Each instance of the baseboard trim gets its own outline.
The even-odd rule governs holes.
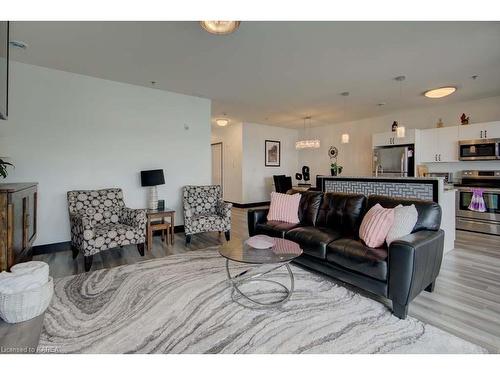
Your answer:
[[[33,256],[38,255],[54,253],[71,250],[71,241],[66,241],[64,242],[54,243],[42,245],[34,246],[32,250],[33,250]]]
[[[270,205],[270,202],[268,201],[266,202],[260,202],[243,204],[239,203],[230,202],[228,203],[232,203],[234,207],[239,208],[251,208]]]
[[[32,248],[32,252],[33,256],[45,254],[55,253],[65,251],[71,251],[71,241],[65,241],[63,242],[53,243],[35,246]],[[184,225],[176,225],[174,228],[174,233],[180,233],[184,232]],[[160,235],[160,232],[156,232],[154,235]]]
[[[184,225],[178,225],[174,226],[174,233],[180,233],[184,232]]]

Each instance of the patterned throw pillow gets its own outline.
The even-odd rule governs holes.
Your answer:
[[[267,216],[267,221],[281,221],[295,224],[299,223],[298,212],[299,205],[301,197],[301,194],[293,194],[293,195],[271,192],[271,200],[269,212]]]
[[[395,240],[405,236],[411,234],[414,227],[418,219],[418,213],[416,209],[414,204],[408,206],[404,206],[400,205],[394,208],[394,222],[389,231],[387,235],[386,240],[388,247]]]
[[[379,204],[375,204],[365,215],[362,221],[359,231],[359,238],[364,241],[367,246],[372,248],[381,247],[384,243],[387,235],[394,221],[394,210],[384,208]]]

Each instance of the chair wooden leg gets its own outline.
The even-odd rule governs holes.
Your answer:
[[[153,232],[150,228],[148,231],[147,238],[147,242],[146,240],[147,246],[148,253],[152,251],[153,243]]]
[[[137,248],[140,255],[143,256],[145,255],[145,248],[144,243],[140,243],[142,244],[137,244]]]
[[[185,238],[186,242],[186,245],[190,244],[192,236],[193,235],[186,235]]]
[[[76,249],[76,247],[72,245],[71,247],[72,253],[72,258],[75,259],[77,258],[79,251],[77,247]]]
[[[84,264],[85,272],[91,271],[90,270],[92,266],[93,259],[93,255],[89,255],[91,256],[84,256]]]
[[[226,231],[225,233],[225,237],[227,241],[230,241],[230,231]]]

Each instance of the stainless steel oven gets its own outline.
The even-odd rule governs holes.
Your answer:
[[[456,202],[456,225],[457,229],[500,235],[500,171],[462,171],[462,183],[455,185],[457,189]],[[485,212],[480,212],[469,209],[470,204],[473,196],[473,188],[479,188],[483,189],[482,195],[484,202]]]
[[[496,138],[492,139],[481,139],[473,140],[459,141],[459,159],[465,161],[469,160],[473,161],[478,160],[496,160],[500,159],[500,139]]]

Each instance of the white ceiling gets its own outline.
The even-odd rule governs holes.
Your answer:
[[[26,50],[12,50],[12,58],[18,61],[138,85],[151,86],[150,81],[157,81],[155,88],[213,99],[212,112],[214,119],[225,113],[231,120],[264,123],[288,127],[302,127],[304,116],[313,116],[312,125],[321,125],[381,115],[397,110],[500,95],[500,22],[247,22],[242,22],[238,31],[228,36],[213,36],[202,30],[197,22],[11,22],[11,38],[25,41],[30,47]],[[422,97],[425,90],[445,85],[458,85],[458,91],[448,98],[433,100]],[[393,78],[399,75],[407,76],[400,95],[399,85]],[[351,92],[345,101],[340,92]],[[376,106],[381,102],[386,102],[385,107]],[[477,74],[480,78],[470,79]]]

